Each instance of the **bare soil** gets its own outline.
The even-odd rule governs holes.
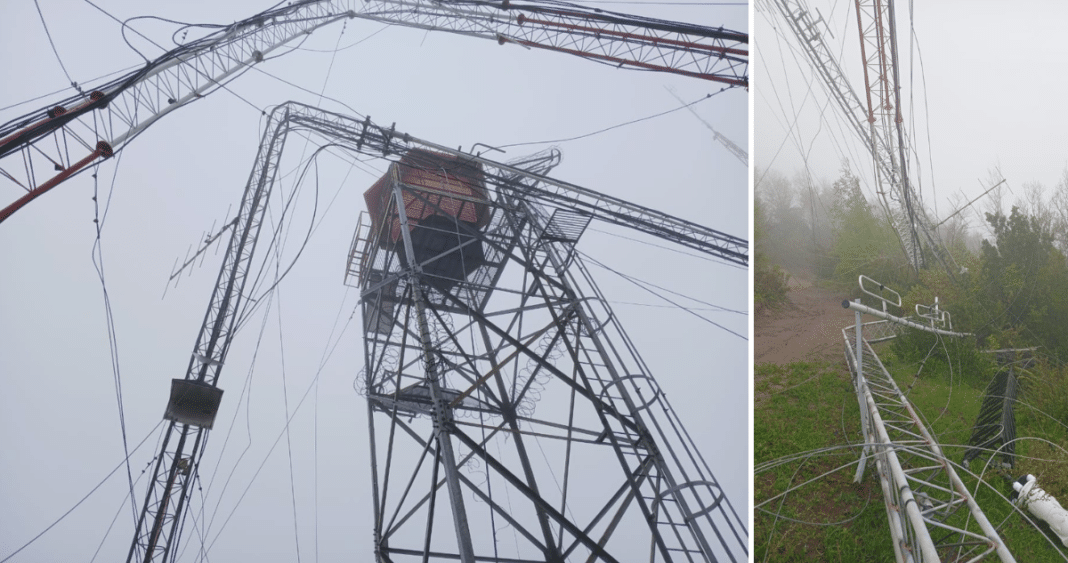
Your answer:
[[[819,287],[806,277],[791,274],[789,296],[791,304],[777,311],[767,311],[754,318],[755,341],[754,348],[754,365],[765,363],[785,364],[801,361],[813,361],[831,359],[841,359],[843,344],[841,329],[853,322],[854,314],[842,307],[841,303],[846,296],[842,293]]]

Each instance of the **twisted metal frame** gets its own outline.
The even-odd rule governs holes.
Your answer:
[[[855,478],[860,483],[868,458],[875,462],[883,494],[897,562],[932,563],[947,558],[957,561],[976,561],[997,559],[1007,563],[1015,560],[966,487],[905,394],[901,391],[864,336],[862,313],[875,315],[893,323],[948,336],[964,336],[898,317],[862,305],[858,302],[842,304],[856,311],[856,325],[843,329],[845,356],[859,404],[865,445]]]

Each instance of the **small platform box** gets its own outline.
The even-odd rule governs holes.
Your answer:
[[[164,419],[209,429],[212,427],[221,402],[223,390],[205,383],[183,379],[173,379],[170,396],[164,416]]]
[[[435,285],[448,287],[462,280],[486,262],[481,240],[477,234],[490,222],[490,210],[484,174],[480,166],[457,156],[442,154],[420,149],[413,149],[391,165],[386,175],[379,179],[364,195],[372,223],[371,230],[376,233],[379,247],[398,253],[402,263],[407,260],[401,234],[401,223],[396,208],[390,205],[395,185],[400,184],[405,213],[408,220],[416,262],[423,264],[423,270]]]

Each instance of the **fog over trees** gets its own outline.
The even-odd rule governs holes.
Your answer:
[[[936,294],[945,308],[952,311],[956,327],[975,333],[982,344],[1037,346],[1058,363],[1068,361],[1068,290],[1068,167],[1054,187],[1031,181],[1018,185],[1002,180],[997,169],[990,171],[985,182],[988,193],[974,202],[951,200],[938,217],[924,204],[949,255],[946,269],[930,252],[925,252],[926,269],[916,274],[910,267],[881,200],[866,194],[850,164],[844,161],[834,179],[814,178],[803,171],[788,175],[780,170],[757,167],[755,197],[756,296],[761,309],[771,309],[789,302],[785,276],[798,276],[853,293],[860,273],[900,290],[906,297],[905,310],[910,312],[915,303],[930,304]]]

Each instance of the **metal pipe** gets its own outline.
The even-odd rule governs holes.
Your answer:
[[[869,417],[864,398],[864,392],[866,384],[863,372],[863,360],[862,313],[858,311],[855,314],[855,344],[854,357],[855,373],[853,382],[859,405],[862,429],[866,441],[869,434]],[[862,480],[870,447],[864,446],[861,451],[861,457],[854,478],[853,482],[859,484]]]
[[[891,322],[926,332],[944,336],[959,337],[973,336],[971,333],[962,333],[945,330],[932,327],[904,318],[895,316],[857,302],[851,302],[845,299],[842,303],[843,308],[850,309],[862,313],[872,315]]]

